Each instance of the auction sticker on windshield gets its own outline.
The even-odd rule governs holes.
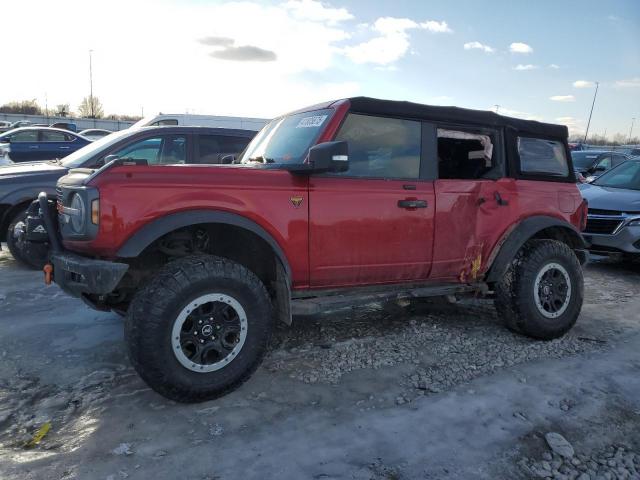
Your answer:
[[[298,124],[295,128],[312,128],[321,126],[327,117],[327,115],[318,115],[316,116],[305,117],[300,120]]]

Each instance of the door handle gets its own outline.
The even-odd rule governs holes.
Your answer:
[[[63,150],[67,150],[71,148],[67,146],[60,146],[59,149]]]
[[[399,200],[398,203],[398,207],[408,209],[427,208],[427,204],[428,205],[426,200]]]
[[[35,145],[31,145],[33,146],[29,146],[29,149],[39,149],[39,146]]]

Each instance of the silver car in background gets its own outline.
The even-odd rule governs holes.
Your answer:
[[[591,252],[596,253],[621,256],[636,260],[640,259],[640,160],[629,160],[606,172],[592,183],[578,186],[583,196],[588,202],[588,219],[586,228],[583,234]]]

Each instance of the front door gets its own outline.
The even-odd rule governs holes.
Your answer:
[[[346,119],[335,139],[349,141],[349,170],[339,174],[312,176],[309,183],[310,283],[312,287],[331,287],[425,280],[428,276],[431,265],[435,201],[432,181],[420,176],[422,151],[422,123],[414,121],[371,116],[351,113]]]

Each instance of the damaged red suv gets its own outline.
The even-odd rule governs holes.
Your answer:
[[[577,321],[583,301],[582,263],[587,260],[580,232],[586,220],[586,205],[577,189],[567,141],[567,127],[505,117],[489,112],[358,97],[316,105],[274,119],[254,139],[233,165],[151,165],[135,157],[116,158],[98,170],[75,170],[59,180],[56,199],[41,195],[28,216],[27,239],[49,244],[48,275],[65,290],[96,308],[126,314],[125,331],[130,360],[143,379],[156,391],[174,400],[190,402],[214,398],[241,385],[261,363],[275,319],[290,324],[295,311],[311,312],[332,306],[363,302],[369,299],[471,294],[491,297],[507,328],[538,339],[551,339],[565,334]]]

